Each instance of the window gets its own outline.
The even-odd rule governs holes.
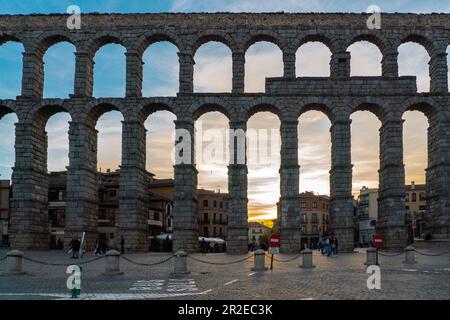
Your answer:
[[[325,209],[325,203],[322,203],[322,209]]]
[[[318,221],[317,213],[313,213],[312,216],[312,223],[317,223]]]
[[[301,208],[305,209],[306,207],[306,202],[301,202]]]
[[[217,206],[217,202],[218,201],[214,200],[213,205],[216,209]]]
[[[214,213],[213,216],[213,222],[215,225],[216,221],[216,213]]]
[[[222,232],[222,227],[220,227],[219,230],[219,235],[221,238],[223,233]]]
[[[223,202],[220,202],[219,205],[220,209],[224,208],[223,207]]]
[[[208,207],[208,200],[203,200],[203,207]]]
[[[222,223],[222,214],[220,214],[219,217],[219,223]]]
[[[416,202],[417,201],[416,197],[417,197],[416,193],[412,193],[412,202]]]
[[[307,226],[303,225],[301,227],[301,233],[304,234],[306,233],[306,227]]]
[[[203,236],[208,237],[209,236],[208,227],[204,227],[204,231],[203,229],[204,233]]]
[[[109,191],[109,196],[112,197],[116,197],[116,191],[117,190],[113,189]]]
[[[313,202],[312,204],[312,208],[315,209],[317,208],[317,202]]]
[[[155,210],[154,215],[154,220],[159,221],[159,212],[156,212]]]
[[[204,213],[204,221],[203,221],[206,225],[208,222],[208,213]]]
[[[410,194],[406,193],[405,200],[405,202],[409,202],[410,200],[409,199],[409,195]]]
[[[422,191],[419,195],[419,200],[421,201],[425,201],[426,199],[426,194],[423,192]]]
[[[317,225],[312,225],[312,233],[314,234],[318,233],[318,230]]]
[[[63,197],[63,191],[59,191],[58,195],[58,199],[59,201],[63,201],[64,200]]]
[[[214,225],[213,230],[213,235],[215,238],[216,234],[216,228]]]
[[[301,217],[301,221],[302,223],[306,223],[307,219],[307,217],[306,213],[302,213]]]

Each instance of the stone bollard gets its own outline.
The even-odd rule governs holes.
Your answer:
[[[300,268],[310,269],[311,268],[315,268],[315,266],[313,264],[313,251],[307,248],[302,251],[302,266],[301,264]]]
[[[187,267],[187,254],[186,252],[182,250],[178,250],[174,255],[174,262],[173,266],[174,266],[173,274],[177,275],[188,274]]]
[[[255,271],[266,271],[268,268],[265,267],[265,251],[262,249],[257,249],[254,253],[254,267],[250,270]]]
[[[7,253],[7,259],[6,257],[7,265],[7,269],[5,273],[7,275],[23,275],[27,273],[23,271],[23,256],[24,256],[23,252],[17,250],[13,250],[8,252]]]
[[[413,264],[417,263],[415,260],[415,250],[414,246],[411,245],[405,248],[405,261],[402,262],[405,264]]]
[[[120,270],[120,252],[119,252],[115,250],[111,250],[106,253],[106,266],[104,274],[105,275],[113,276],[114,275],[122,275],[124,272]]]
[[[369,247],[368,249],[367,247],[367,258],[366,265],[370,266],[371,265],[377,265],[377,249],[373,247]]]

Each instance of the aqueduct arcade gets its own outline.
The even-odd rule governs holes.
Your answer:
[[[403,248],[406,243],[404,195],[405,191],[402,132],[402,115],[406,110],[422,111],[428,119],[428,166],[426,173],[428,216],[427,224],[434,239],[450,239],[450,96],[448,90],[447,47],[450,43],[450,14],[382,14],[382,29],[368,30],[366,22],[368,15],[362,14],[220,14],[88,14],[82,16],[81,30],[69,30],[66,26],[67,15],[0,16],[0,45],[11,40],[24,45],[22,94],[13,100],[0,100],[0,118],[13,111],[17,116],[11,221],[12,248],[35,249],[47,248],[49,242],[47,196],[48,189],[46,121],[57,112],[70,113],[69,148],[65,236],[67,240],[85,230],[90,247],[96,239],[97,200],[97,134],[95,127],[98,118],[105,112],[116,110],[123,114],[122,157],[120,174],[119,239],[122,234],[133,251],[148,249],[147,218],[144,202],[145,192],[145,119],[156,110],[168,110],[176,115],[176,128],[188,130],[194,140],[194,121],[207,111],[216,110],[226,114],[231,129],[246,129],[247,119],[256,112],[267,111],[275,113],[281,121],[281,164],[280,168],[281,216],[281,245],[284,252],[300,251],[299,169],[297,128],[298,116],[310,110],[319,110],[325,113],[331,122],[331,168],[330,172],[331,228],[340,241],[341,250],[352,250],[354,241],[350,115],[357,110],[370,110],[380,119],[379,222],[378,230],[384,237],[388,248]],[[175,164],[174,223],[174,249],[197,250],[197,173],[193,151],[192,162]],[[170,41],[179,51],[179,93],[173,97],[142,97],[142,54],[148,46],[159,41]],[[232,52],[232,93],[193,93],[194,56],[198,47],[209,41],[223,42]],[[119,43],[126,48],[126,95],[121,98],[93,98],[93,58],[97,49],[108,43]],[[76,47],[76,64],[73,94],[66,99],[43,99],[43,56],[48,48],[61,41],[68,41]],[[242,253],[247,251],[248,238],[247,213],[247,164],[230,163],[228,170],[229,196],[228,253]],[[244,93],[245,51],[257,41],[268,41],[277,45],[282,52],[284,71],[283,77],[266,79],[266,91],[262,93]],[[417,42],[425,47],[430,56],[430,93],[418,93],[415,76],[398,76],[397,48],[406,41]],[[331,50],[330,77],[296,77],[295,54],[300,45],[313,41],[323,42]],[[382,77],[351,77],[349,46],[360,39],[377,45],[382,54]]]

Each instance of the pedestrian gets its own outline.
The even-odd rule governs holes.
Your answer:
[[[325,254],[325,241],[327,241],[323,238],[322,238],[319,245],[322,256],[323,255]]]
[[[334,255],[335,251],[335,242],[334,237],[331,237],[330,241],[331,255]]]
[[[336,236],[335,235],[334,240],[335,247],[334,254],[337,255],[338,255],[338,240]]]
[[[125,240],[123,236],[121,236],[120,244],[121,246],[121,254],[124,254],[125,252]]]
[[[331,247],[330,238],[327,238],[325,241],[325,252],[328,257],[331,255]]]
[[[81,243],[80,242],[78,239],[78,237],[74,238],[73,238],[70,245],[71,245],[72,254],[72,258],[74,259],[78,259],[79,255],[79,251]]]
[[[203,255],[206,254],[207,250],[207,246],[206,242],[204,238],[202,238],[200,246],[201,250],[201,251]]]
[[[96,241],[94,253],[95,256],[100,255],[101,255],[100,246],[100,240],[98,239],[96,239]]]

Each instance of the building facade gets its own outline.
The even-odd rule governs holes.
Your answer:
[[[371,242],[373,237],[376,233],[376,227],[378,216],[378,188],[369,188],[364,186],[362,187],[358,196],[357,205],[357,217],[358,229],[359,233],[358,242],[360,246],[366,246]]]
[[[249,233],[248,237],[250,243],[248,244],[253,246],[253,248],[257,248],[258,246],[265,245],[264,241],[270,236],[270,231],[272,230],[263,224],[258,222],[250,222],[248,223],[249,229]]]
[[[298,199],[300,210],[300,215],[301,235],[300,242],[302,248],[309,247],[315,247],[321,238],[330,234],[330,197],[326,195],[318,195],[311,191],[298,194]],[[278,201],[277,206],[277,225],[281,224],[281,211],[280,204]]]
[[[426,174],[428,216],[427,227],[435,240],[450,240],[449,184],[450,178],[450,126],[447,54],[450,14],[414,14],[383,13],[383,27],[379,30],[368,30],[367,14],[263,13],[216,13],[174,14],[83,14],[83,23],[89,27],[74,32],[66,27],[67,15],[6,15],[1,17],[0,44],[13,39],[24,45],[21,94],[15,99],[0,99],[0,116],[14,112],[19,120],[15,127],[16,151],[12,177],[11,222],[10,234],[12,246],[17,249],[37,249],[47,247],[49,239],[48,218],[48,186],[46,122],[54,113],[67,112],[71,117],[69,136],[69,160],[67,186],[65,242],[82,231],[96,235],[98,186],[95,182],[97,166],[97,121],[103,113],[116,110],[123,114],[122,147],[119,205],[119,232],[134,250],[146,250],[148,234],[145,198],[146,132],[144,122],[151,113],[164,109],[173,112],[176,117],[176,132],[185,134],[186,139],[175,139],[177,147],[187,152],[176,152],[174,175],[174,247],[194,251],[198,249],[197,206],[198,173],[193,150],[195,121],[205,112],[220,111],[230,119],[230,128],[247,130],[247,121],[254,113],[270,111],[279,116],[281,125],[280,177],[281,213],[281,251],[297,253],[300,249],[299,201],[298,117],[313,108],[323,111],[331,120],[330,229],[339,239],[340,251],[352,251],[354,242],[351,147],[351,114],[360,110],[371,110],[380,120],[379,217],[376,231],[383,235],[387,248],[404,249],[407,239],[404,217],[405,176],[403,155],[402,116],[408,110],[421,110],[429,119],[428,142],[428,166]],[[170,40],[179,50],[179,90],[173,97],[142,97],[143,74],[142,54],[152,43]],[[232,50],[232,89],[230,93],[194,93],[194,77],[195,53],[199,47],[209,41],[221,41]],[[247,252],[248,238],[247,182],[248,170],[246,157],[232,158],[228,167],[230,207],[227,252],[242,253]],[[62,40],[75,44],[77,52],[73,92],[66,99],[43,99],[44,82],[43,53]],[[126,68],[125,97],[94,97],[94,57],[98,49],[109,43],[121,43],[126,49]],[[265,92],[248,94],[245,90],[245,54],[251,45],[262,40],[277,44],[282,52],[284,73],[279,77],[266,79]],[[409,40],[423,44],[429,54],[430,94],[418,92],[416,77],[400,76],[398,70],[398,47]],[[296,52],[301,45],[318,40],[331,50],[329,77],[296,77]],[[380,62],[382,76],[352,77],[350,45],[364,39],[378,46],[383,56]],[[230,139],[230,147],[234,147],[234,139]],[[91,239],[87,247],[92,247],[94,243]]]
[[[11,191],[10,184],[10,180],[0,180],[0,227],[1,239],[0,246],[9,246],[9,234],[10,202]]]
[[[311,192],[304,192],[299,195],[300,209],[301,237],[301,248],[309,247],[309,248],[317,246],[320,238],[329,235],[330,215],[329,217],[330,209],[330,200],[329,196],[323,195],[318,195]]]
[[[416,184],[413,180],[410,184],[405,186],[406,192],[405,204],[405,208],[407,213],[407,222],[409,241],[412,242],[414,238],[424,238],[425,236],[427,212],[428,212],[426,196],[426,184]]]
[[[98,196],[97,233],[97,238],[103,240],[109,248],[118,248],[120,240],[118,234],[118,219],[120,187],[120,170],[113,171],[107,170],[107,172],[98,172],[98,179],[99,183]],[[49,177],[49,222],[51,235],[50,240],[50,248],[61,248],[63,247],[66,224],[65,218],[66,210],[66,188],[67,172],[50,172]],[[173,200],[154,192],[153,185],[154,181],[158,182],[151,173],[146,173],[148,190],[146,197],[147,225],[149,237],[148,242],[150,247],[152,243],[151,239],[162,233],[171,232],[173,227],[172,223],[173,219],[172,212]],[[165,189],[170,189],[170,183],[166,183]],[[155,190],[157,190],[161,187],[157,182]]]
[[[217,192],[210,190],[199,189],[197,193],[198,195],[198,215],[197,213],[198,231],[199,235],[205,237],[218,237],[227,240],[228,238],[228,211],[229,207],[228,198],[228,194]]]

